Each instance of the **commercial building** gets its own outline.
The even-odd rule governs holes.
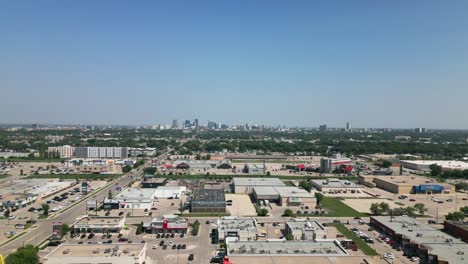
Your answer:
[[[114,200],[118,201],[120,205],[120,208],[133,209],[151,209],[153,200],[156,189],[152,189],[148,188],[144,189],[134,188],[126,188],[121,192],[114,197]]]
[[[63,145],[65,146],[50,147],[49,146],[47,151],[50,158],[51,157],[57,157],[57,156],[61,158],[69,158],[73,157],[75,150],[75,148],[69,145]]]
[[[315,241],[307,240],[291,240],[287,241],[283,240],[253,241],[233,241],[227,240],[227,256],[250,256],[248,257],[260,256],[270,257],[277,256],[285,256],[289,257],[304,256],[316,257],[321,256],[331,257],[348,256],[348,252],[343,248],[337,240],[319,240]]]
[[[322,158],[320,161],[320,169],[322,173],[330,173],[338,167],[344,165],[351,165],[352,161],[351,159],[343,157],[342,156],[338,154],[333,158]]]
[[[128,156],[131,157],[151,157],[156,155],[156,149],[154,148],[128,148]]]
[[[401,160],[401,163],[404,168],[412,169],[413,170],[426,171],[430,171],[430,166],[434,164],[441,166],[443,170],[463,170],[468,169],[468,162],[451,160],[452,161],[444,160]]]
[[[316,200],[315,196],[303,189],[295,187],[290,187],[286,186],[280,187],[273,187],[262,186],[258,187],[253,187],[253,196],[256,202],[265,201],[276,203],[280,206],[300,206],[302,205],[314,207],[316,206]]]
[[[468,223],[464,222],[456,221],[444,221],[444,232],[445,232],[451,235],[468,243]]]
[[[187,192],[187,187],[185,186],[160,186],[158,187],[157,187],[155,192],[154,194],[154,198],[162,199],[163,198],[175,198],[175,199],[179,198]]]
[[[312,185],[318,190],[325,193],[350,192],[361,192],[363,187],[364,186],[360,185],[354,183],[347,180],[342,180],[334,178],[329,178],[331,179],[317,180],[311,180]]]
[[[217,243],[225,242],[227,237],[233,237],[239,240],[256,240],[257,236],[257,221],[253,218],[248,218],[228,217],[218,218],[216,225],[215,231],[216,233]]]
[[[151,233],[155,234],[162,233],[178,233],[183,234],[187,233],[189,226],[189,222],[187,218],[180,217],[175,215],[166,215],[159,218],[153,218],[151,223],[145,223],[144,228],[151,231]]]
[[[426,194],[439,193],[455,193],[455,187],[449,184],[434,182],[434,180],[430,179],[420,176],[359,176],[358,180],[360,184],[370,187],[376,187],[393,193],[400,194],[422,193]]]
[[[146,243],[129,243],[125,244],[62,244],[55,248],[48,254],[44,258],[44,264],[124,264],[141,264],[145,263],[146,253],[147,247]]]
[[[401,247],[407,256],[416,256],[420,258],[420,263],[435,264],[457,264],[466,262],[466,252],[468,252],[468,244],[454,237],[444,233],[432,227],[422,223],[413,218],[406,216],[399,216],[395,217],[385,216],[374,216],[369,219],[371,226],[389,236],[393,242],[397,247]]]
[[[276,178],[251,178],[235,177],[237,178],[233,178],[232,188],[234,193],[241,194],[248,194],[252,193],[254,187],[281,187],[286,186],[280,179]]]
[[[265,174],[266,172],[266,168],[264,164],[245,164],[242,170],[243,173],[252,174]]]
[[[295,240],[311,240],[322,239],[326,237],[326,232],[324,227],[319,222],[315,221],[310,221],[306,219],[295,219],[290,221],[286,221],[286,229],[285,227],[286,234],[291,234]]]
[[[141,182],[142,188],[155,188],[166,185],[167,179],[163,178],[149,178],[145,177],[143,181]]]
[[[177,160],[172,163],[172,167],[178,169],[188,169],[197,171],[197,170],[201,172],[209,169],[220,168],[231,168],[231,163],[227,160]]]
[[[119,233],[123,227],[125,223],[125,217],[96,216],[84,215],[75,222],[72,227],[76,232],[81,233]]]
[[[74,156],[80,158],[108,158],[112,159],[127,158],[128,156],[128,151],[127,147],[75,147],[75,149]]]
[[[192,213],[226,213],[226,205],[225,194],[223,190],[217,189],[195,189],[191,198],[191,202],[190,204]]]

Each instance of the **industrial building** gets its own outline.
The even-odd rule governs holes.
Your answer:
[[[85,215],[80,218],[74,223],[72,228],[78,233],[119,233],[122,229],[125,223],[125,217],[96,216]]]
[[[444,221],[444,232],[445,232],[451,235],[468,243],[468,224],[467,222],[453,221]]]
[[[312,221],[305,219],[293,219],[295,220],[286,221],[286,226],[285,228],[286,234],[291,234],[295,240],[309,240],[322,239],[326,237],[326,231],[323,225],[316,221]]]
[[[291,240],[287,241],[283,240],[253,241],[233,241],[227,240],[227,256],[248,256],[252,257],[257,256],[263,256],[267,257],[278,256],[285,256],[289,257],[304,256],[316,257],[321,256],[331,257],[348,256],[348,252],[343,248],[337,240],[319,240],[315,241],[309,240]]]
[[[145,263],[146,253],[147,247],[146,243],[128,243],[124,244],[62,244],[55,248],[48,254],[44,258],[44,264],[101,264],[105,263],[120,264],[141,264]]]
[[[164,186],[166,184],[167,180],[166,178],[153,178],[145,177],[143,181],[141,182],[142,188],[156,188],[160,186]]]
[[[468,169],[468,163],[463,161],[447,160],[401,160],[401,163],[404,168],[413,169],[411,170],[427,171],[425,172],[430,171],[430,166],[434,164],[441,166],[443,170],[463,170]]]
[[[342,156],[338,154],[333,158],[322,158],[320,161],[320,169],[322,173],[330,173],[338,167],[342,165],[351,165],[352,161],[351,159],[343,157]]]
[[[191,198],[191,202],[190,204],[192,213],[226,213],[226,205],[225,194],[223,190],[219,189],[195,189]]]
[[[406,253],[406,256],[415,256],[420,258],[420,263],[436,264],[457,264],[466,262],[466,252],[468,252],[468,244],[454,237],[440,231],[428,225],[422,223],[413,218],[406,216],[398,216],[394,217],[386,216],[372,216],[370,219],[370,225],[387,235]]]
[[[73,154],[74,157],[83,158],[108,158],[112,159],[117,158],[117,159],[122,158],[127,158],[128,156],[128,148],[126,147],[75,147],[74,156]]]
[[[232,189],[234,193],[239,194],[248,194],[252,193],[254,187],[261,187],[259,186],[268,187],[278,187],[287,186],[278,178],[253,178],[235,177],[237,178],[233,178]]]
[[[216,225],[215,231],[216,233],[217,243],[224,242],[226,241],[226,238],[231,237],[237,238],[239,240],[257,240],[257,221],[253,218],[248,218],[228,217],[218,218]]]
[[[120,205],[120,208],[135,209],[151,209],[156,189],[152,189],[148,188],[144,189],[134,188],[126,188],[121,192],[114,197],[114,200],[118,201]]]
[[[172,163],[172,167],[178,169],[187,169],[203,171],[210,169],[222,167],[224,168],[231,168],[231,163],[227,160],[221,160],[223,161],[217,160],[177,160]]]
[[[187,233],[189,226],[189,222],[187,218],[180,217],[175,215],[166,215],[159,218],[153,218],[150,223],[144,223],[144,229],[149,230],[154,234],[163,233],[178,233],[183,234]]]
[[[167,198],[175,198],[175,199],[179,198],[187,192],[187,187],[185,186],[161,186],[157,187],[154,193],[154,198],[160,199]]]
[[[286,186],[282,187],[276,187],[258,186],[253,188],[253,196],[256,202],[262,201],[266,201],[275,203],[281,206],[300,206],[302,205],[314,207],[316,206],[316,200],[315,196],[303,189],[295,187],[290,187]]]
[[[426,178],[421,176],[362,176],[362,175],[358,177],[359,183],[365,186],[372,187],[370,188],[376,187],[393,193],[400,194],[408,194],[415,193],[413,194],[421,193],[425,194],[440,193],[455,193],[455,187],[449,184],[434,182],[435,180]]]
[[[361,192],[363,187],[364,186],[360,185],[354,183],[347,180],[342,180],[334,178],[330,178],[332,179],[316,180],[311,180],[312,185],[318,190],[325,193],[331,193],[329,192],[335,193],[339,191],[341,192],[345,191],[354,192]]]

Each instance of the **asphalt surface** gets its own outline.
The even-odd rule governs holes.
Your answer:
[[[67,208],[66,210],[48,219],[38,220],[38,224],[34,227],[27,230],[27,233],[0,247],[0,255],[6,256],[20,247],[30,244],[36,246],[38,245],[52,235],[52,222],[62,222],[69,225],[75,222],[77,218],[85,214],[86,214],[86,202],[89,200],[96,200],[99,202],[104,200],[107,196],[110,189],[115,192],[115,187],[119,186],[124,187],[130,183],[133,180],[140,178],[143,174],[143,168],[147,167],[148,163],[136,169],[115,180],[95,193],[90,195],[85,199],[71,207]],[[165,153],[158,157],[159,158],[167,154]]]

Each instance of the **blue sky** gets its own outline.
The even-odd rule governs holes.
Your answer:
[[[393,127],[468,128],[466,99],[468,95],[468,1],[252,1],[31,1],[0,1],[0,89],[3,99],[0,105],[0,123],[60,123],[139,124],[169,123],[173,119],[198,119],[230,123],[254,123],[314,126],[325,123],[331,126],[344,126],[348,120],[353,127]]]

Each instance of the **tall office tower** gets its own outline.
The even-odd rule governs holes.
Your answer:
[[[194,123],[195,129],[198,129],[199,124],[199,120],[198,119],[194,119]]]
[[[324,125],[320,125],[319,130],[321,132],[326,132],[327,130],[327,126],[325,123]]]
[[[349,131],[350,129],[350,124],[348,121],[346,124],[346,131]]]
[[[191,123],[190,120],[185,120],[183,128],[187,129],[191,127]]]
[[[178,129],[179,128],[178,121],[177,119],[174,119],[172,124],[172,128],[174,129]]]

